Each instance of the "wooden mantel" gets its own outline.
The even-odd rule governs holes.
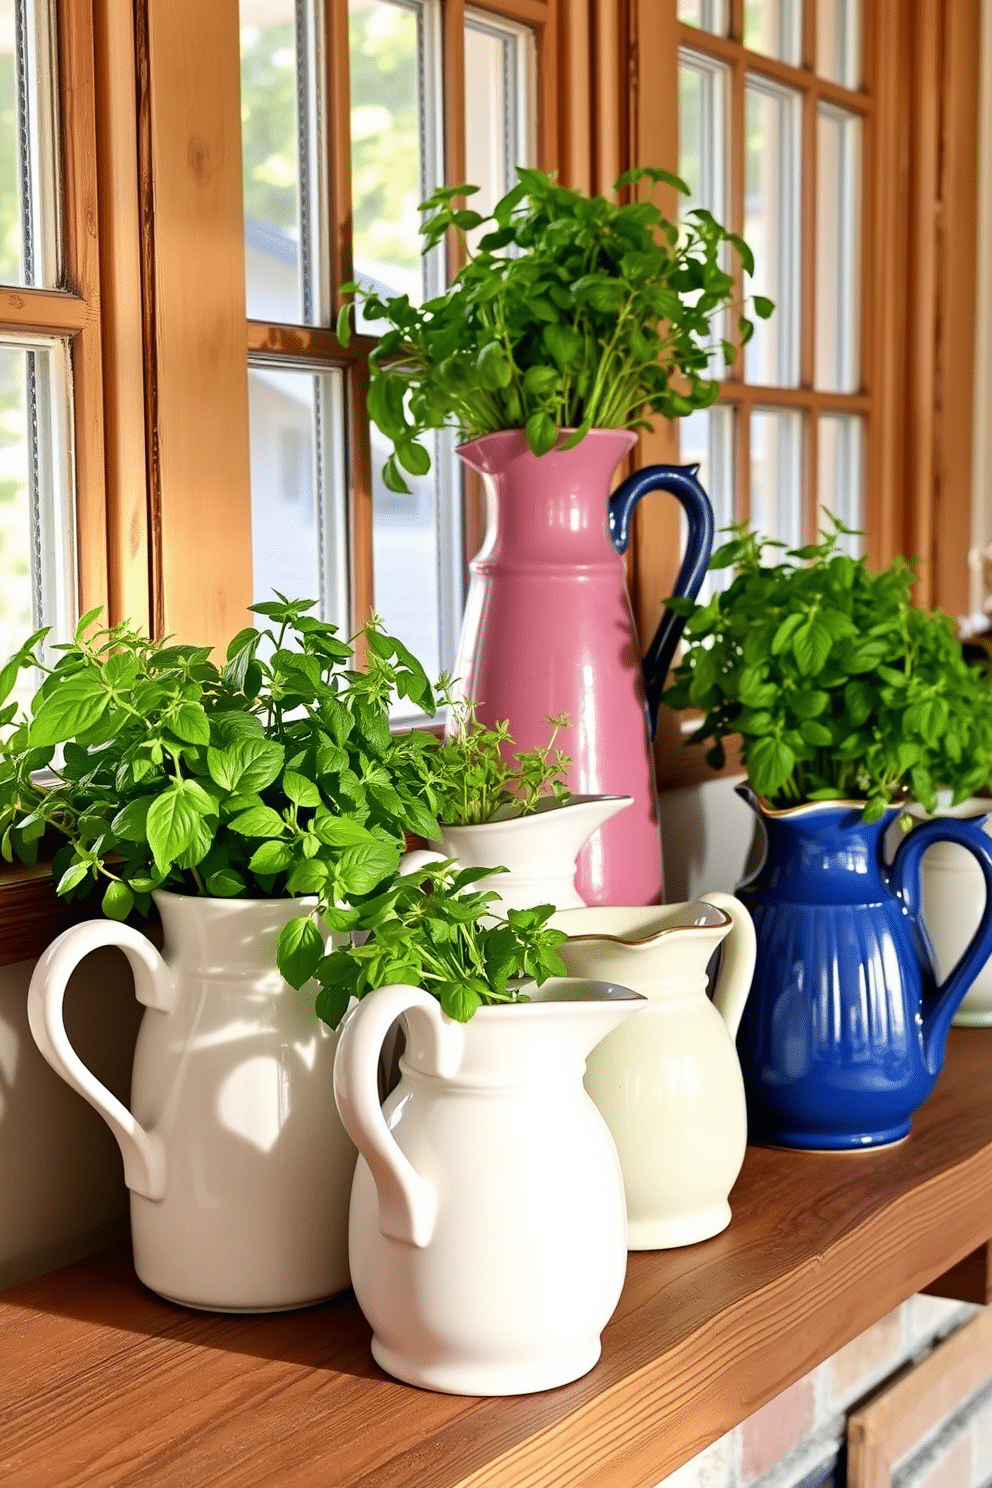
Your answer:
[[[108,1253],[11,1290],[0,1297],[0,1482],[9,1488],[225,1488],[275,1484],[283,1488],[647,1488],[915,1292],[927,1288],[985,1301],[988,1272],[985,1254],[974,1256],[992,1236],[992,1032],[953,1031],[945,1073],[905,1144],[871,1155],[803,1155],[752,1147],[733,1197],[734,1223],[721,1237],[681,1251],[631,1255],[625,1290],[595,1371],[569,1387],[529,1397],[478,1400],[424,1393],[391,1381],[371,1363],[366,1326],[351,1296],[303,1313],[251,1318],[199,1314],[163,1303],[136,1282],[126,1253]],[[957,1281],[937,1281],[954,1267]]]

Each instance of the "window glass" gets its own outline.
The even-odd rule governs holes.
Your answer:
[[[685,23],[721,36],[727,36],[729,16],[729,0],[678,0],[677,14],[679,20]]]
[[[510,26],[474,12],[465,13],[466,180],[481,188],[468,205],[485,216],[515,182],[517,165],[533,163],[533,122],[529,105],[533,95],[531,80],[535,64],[534,37],[526,28]],[[469,244],[473,247],[484,228],[468,234]]]
[[[735,508],[734,494],[735,482],[734,454],[736,410],[725,404],[716,404],[707,409],[697,410],[679,421],[681,463],[698,465],[698,479],[708,494],[714,511],[715,531],[714,548],[730,537],[726,530],[734,520]],[[708,572],[700,593],[700,601],[705,603],[715,590],[726,588],[733,578],[732,568]],[[683,515],[682,549],[686,540],[685,520]]]
[[[69,441],[68,353],[65,347],[0,342],[0,654],[4,659],[14,653],[35,628],[51,626],[50,645],[70,635],[76,614],[75,538]],[[38,681],[23,673],[14,697],[27,703]]]
[[[834,513],[849,527],[860,533],[864,531],[864,420],[858,415],[820,415],[818,427],[818,488],[821,505]],[[851,537],[843,540],[844,549],[859,557],[864,549],[862,537]]]
[[[750,430],[750,508],[752,525],[763,534],[786,543],[791,548],[803,543],[803,485],[802,475],[803,455],[802,416],[798,411],[761,409],[752,411]]]
[[[18,116],[18,97],[14,0],[0,0],[0,282],[11,284],[25,283],[22,247],[23,236]]]
[[[721,221],[727,220],[725,134],[727,71],[723,66],[693,51],[682,49],[679,56],[679,173],[690,188],[690,197],[680,199],[680,215],[684,219],[696,208],[706,208]],[[721,339],[729,339],[729,315],[715,316],[710,327],[714,350],[709,369],[710,376],[723,377],[728,371],[718,344]],[[726,267],[727,254],[724,250],[722,260]]]
[[[320,614],[348,632],[350,624],[347,561],[346,499],[344,466],[343,377],[336,369],[316,372],[271,364],[250,367],[249,374],[253,589],[257,598],[268,598],[275,589],[292,598],[318,599]]]
[[[815,384],[822,390],[855,392],[859,384],[860,262],[861,198],[861,121],[857,116],[829,105],[820,105],[817,118],[817,179]]]
[[[802,52],[801,26],[802,22],[802,0],[744,0],[744,18],[743,41],[745,47],[796,66],[800,65]]]
[[[748,381],[770,385],[796,386],[799,379],[800,164],[800,98],[797,92],[750,74],[745,91],[745,237],[755,256],[755,272],[750,289],[775,301],[776,311],[769,321],[756,321],[754,335],[746,350],[745,370]]]
[[[423,302],[425,285],[421,249],[419,204],[432,186],[421,149],[421,11],[385,0],[349,0],[354,270],[357,278],[385,294],[407,294],[413,304]],[[378,328],[374,322],[364,328],[375,334]]]
[[[816,69],[819,75],[842,86],[853,89],[860,87],[862,64],[862,13],[861,0],[816,0]]]

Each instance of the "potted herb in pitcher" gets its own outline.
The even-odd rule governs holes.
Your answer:
[[[572,718],[570,787],[585,793],[633,796],[633,807],[599,830],[580,856],[577,889],[585,903],[644,904],[658,899],[662,886],[658,822],[648,732],[682,621],[668,610],[642,662],[621,563],[636,501],[656,488],[676,494],[689,516],[689,538],[677,593],[695,595],[702,580],[712,540],[712,511],[692,468],[655,466],[635,473],[607,500],[612,472],[656,416],[679,417],[713,402],[719,387],[710,374],[712,321],[723,314],[738,291],[724,260],[733,246],[745,271],[754,268],[747,245],[701,210],[677,226],[651,201],[587,197],[537,170],[520,169],[518,184],[498,203],[479,244],[446,291],[420,307],[352,284],[367,320],[383,322],[385,333],[373,353],[368,413],[395,448],[383,472],[390,489],[406,490],[403,472],[422,475],[431,463],[421,436],[453,424],[463,440],[460,456],[487,481],[490,529],[474,563],[455,675],[462,696],[479,700],[479,718],[491,728],[504,718],[519,750],[540,748],[548,715]],[[459,204],[475,187],[445,187],[424,204],[426,246],[484,225],[481,216]],[[665,170],[639,169],[620,177],[615,197],[643,184],[689,188]],[[344,307],[337,334],[348,340],[350,307]],[[771,302],[755,296],[755,314],[770,314]],[[739,315],[739,337],[747,339],[752,322]]]
[[[347,1285],[347,1199],[355,1153],[336,1117],[330,1088],[335,1037],[316,1017],[311,996],[295,992],[327,947],[319,906],[361,900],[391,878],[400,859],[403,828],[431,832],[437,825],[419,797],[413,741],[394,741],[388,727],[388,701],[398,688],[424,709],[434,704],[420,664],[375,624],[367,629],[368,669],[353,670],[351,648],[303,602],[278,600],[253,607],[272,627],[244,631],[232,641],[224,667],[211,660],[209,648],[152,641],[123,625],[100,630],[88,614],[35,697],[30,718],[4,718],[14,729],[0,747],[0,829],[4,854],[29,857],[46,826],[66,840],[54,863],[57,892],[70,897],[98,884],[106,919],[79,924],[59,937],[40,960],[28,994],[31,1029],[45,1058],[108,1121],[121,1147],[129,1189],[136,1270],[149,1286],[176,1301],[211,1309],[260,1310],[306,1305]],[[133,968],[137,996],[147,1007],[136,1044],[131,1111],[122,1106],[78,1059],[66,1036],[61,1005],[68,977],[83,956],[101,944],[121,947]],[[163,955],[122,919],[155,901],[166,936]],[[8,693],[19,667],[41,663],[26,650],[2,674]],[[33,773],[54,768],[54,779],[39,787]]]
[[[317,966],[318,1008],[335,1025],[351,1002],[334,1063],[335,1093],[343,1122],[360,1150],[351,1205],[351,1268],[356,1297],[373,1329],[372,1354],[386,1371],[419,1387],[470,1395],[515,1394],[555,1387],[588,1372],[600,1354],[600,1335],[618,1300],[625,1275],[627,1242],[623,1188],[614,1141],[581,1082],[587,1053],[643,1001],[634,994],[611,985],[566,979],[557,951],[565,933],[547,928],[552,905],[499,912],[496,893],[477,887],[490,869],[461,869],[444,862],[423,869],[426,884],[404,877],[342,920],[368,937],[364,944],[334,950]],[[381,1109],[377,1081],[380,1049],[395,1020],[402,1016],[407,1037],[399,1084]]]
[[[714,566],[736,568],[732,584],[703,607],[675,601],[687,615],[686,650],[666,700],[673,707],[699,709],[705,717],[693,738],[712,741],[709,760],[719,766],[725,736],[739,733],[750,784],[742,793],[762,819],[767,841],[764,862],[737,891],[754,918],[758,942],[757,971],[738,1036],[753,1135],[794,1147],[860,1149],[896,1142],[909,1132],[911,1114],[929,1094],[942,1066],[948,1027],[975,971],[992,950],[992,899],[959,965],[939,987],[920,919],[920,863],[927,846],[947,839],[969,848],[992,890],[991,843],[975,823],[937,820],[917,828],[900,844],[890,869],[885,865],[882,840],[886,829],[912,795],[930,807],[941,785],[963,800],[992,774],[992,696],[982,678],[964,663],[950,619],[912,603],[913,572],[903,560],[876,574],[840,549],[844,525],[832,517],[821,541],[764,564],[769,542],[742,527],[714,557]]]
[[[477,718],[477,704],[452,697],[445,678],[439,688],[450,709],[447,739],[419,755],[424,768],[424,798],[442,827],[437,851],[409,853],[401,862],[400,873],[411,873],[425,863],[455,858],[462,867],[501,866],[500,874],[482,886],[497,892],[504,907],[524,908],[538,901],[552,903],[557,910],[584,906],[575,886],[578,853],[593,832],[632,802],[629,796],[573,796],[565,784],[571,760],[556,744],[561,731],[569,729],[567,716],[546,719],[549,734],[544,744],[530,751],[516,750],[505,720],[490,728]]]

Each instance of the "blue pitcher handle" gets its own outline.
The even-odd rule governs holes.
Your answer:
[[[706,493],[696,478],[699,467],[695,464],[685,466],[653,465],[635,472],[620,485],[609,501],[610,536],[618,552],[624,554],[629,544],[633,511],[639,500],[649,492],[660,490],[675,495],[685,511],[688,521],[688,537],[685,552],[674,589],[674,596],[695,598],[701,586],[711,555],[714,532],[714,514]],[[650,738],[654,739],[658,708],[668,671],[685,624],[685,618],[666,608],[643,662],[646,700]]]
[[[986,898],[982,919],[974,935],[929,1007],[923,1007],[924,1048],[928,1067],[935,1074],[942,1068],[946,1041],[953,1017],[973,981],[992,952],[992,842],[982,829],[988,816],[963,821],[945,818],[929,821],[914,828],[900,845],[894,857],[890,873],[890,884],[901,899],[913,925],[919,921],[921,906],[921,863],[926,850],[935,843],[946,841],[958,843],[972,853],[981,868],[985,882]]]

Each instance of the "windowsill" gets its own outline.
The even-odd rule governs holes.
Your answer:
[[[590,1374],[563,1389],[513,1399],[466,1399],[413,1390],[385,1377],[370,1360],[368,1329],[350,1293],[324,1307],[275,1316],[235,1317],[188,1312],[160,1301],[136,1282],[126,1252],[112,1252],[12,1289],[0,1298],[0,1356],[4,1357],[3,1458],[10,1480],[43,1488],[70,1481],[98,1488],[129,1481],[164,1488],[181,1479],[212,1488],[278,1481],[287,1488],[404,1488],[427,1481],[436,1488],[648,1488],[920,1289],[983,1303],[989,1294],[986,1243],[992,1233],[992,1039],[982,1031],[954,1030],[944,1074],[906,1142],[872,1154],[806,1154],[751,1147],[732,1197],[733,1223],[720,1237],[679,1251],[631,1254],[623,1297],[604,1335],[602,1360]]]

